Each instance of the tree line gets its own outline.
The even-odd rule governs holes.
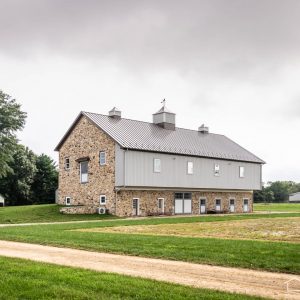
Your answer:
[[[7,205],[19,205],[45,203],[53,203],[55,200],[55,191],[58,185],[58,173],[55,162],[48,156],[44,154],[38,155],[25,146],[19,143],[16,132],[23,129],[25,125],[27,114],[21,110],[21,105],[4,92],[0,90],[0,193],[5,199]]]
[[[254,202],[262,202],[266,203],[277,202],[287,202],[290,194],[298,192],[300,192],[300,183],[298,183],[291,181],[277,181],[275,182],[269,182],[265,185],[267,186],[262,187],[262,190],[254,192]]]

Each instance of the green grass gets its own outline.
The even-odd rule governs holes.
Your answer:
[[[272,203],[268,204],[260,203],[254,203],[254,211],[274,212],[300,212],[300,203]]]
[[[27,261],[19,259],[5,258],[0,257],[0,283],[1,287],[0,294],[0,299],[6,300],[15,299],[102,299],[205,299],[259,299],[259,298],[204,289],[195,288],[144,279],[108,273],[102,273],[80,269]]]
[[[206,222],[232,220],[263,218],[272,218],[276,223],[276,217],[295,216],[300,216],[296,213],[290,214],[263,215],[239,215],[174,218],[154,218],[130,220],[115,220],[92,223],[79,223],[18,227],[12,227],[0,228],[0,239],[51,245],[90,250],[159,258],[227,266],[300,274],[300,244],[283,242],[276,242],[241,240],[234,240],[211,238],[191,238],[185,237],[118,234],[71,231],[75,229],[111,226],[152,224],[169,224],[199,222]]]
[[[94,220],[98,220],[109,217],[112,218],[112,216],[93,214],[95,215],[64,215],[59,212],[59,206],[55,204],[46,204],[42,205],[36,205],[20,206],[16,206],[0,208],[0,224],[11,223],[25,223],[48,222],[58,222],[73,221]]]
[[[111,218],[116,218],[116,217],[105,215],[64,215],[59,212],[59,206],[54,204],[49,204],[47,205],[40,205],[20,206],[8,207],[0,208],[0,224],[10,224],[26,223],[49,222],[57,222],[76,221],[95,220],[99,220]],[[300,204],[289,204],[285,203],[283,204],[271,204],[267,205],[263,204],[254,204],[254,211],[279,211],[300,213]],[[260,218],[260,216],[255,217],[250,214],[249,215],[235,216],[229,216],[227,215],[220,218],[233,218],[238,219],[251,218]],[[209,219],[212,218],[216,218],[216,216],[204,216]],[[194,220],[192,216],[191,221]]]

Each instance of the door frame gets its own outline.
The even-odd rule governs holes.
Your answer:
[[[199,214],[206,214],[207,212],[207,201],[206,197],[200,197],[199,200]],[[204,200],[205,202],[205,212],[202,213],[201,210],[201,200]]]
[[[174,214],[177,215],[189,215],[193,214],[193,202],[192,198],[193,198],[192,192],[175,192],[174,195]],[[182,212],[180,213],[176,213],[175,210],[175,206],[176,200],[182,200]],[[191,202],[191,212],[184,212],[185,210],[184,204],[185,200],[190,200]],[[179,199],[181,198],[176,198],[175,195],[177,193],[181,193],[183,194],[183,198]],[[191,198],[189,199],[190,198],[186,198],[185,199],[184,194],[188,194],[187,193],[191,194]]]
[[[162,200],[162,207],[160,212],[159,210],[159,213],[164,214],[165,212],[165,198],[161,197],[159,197],[158,200],[158,208],[160,211],[159,204],[160,200]]]
[[[230,213],[234,213],[236,210],[236,199],[234,197],[230,197],[229,200],[229,211]],[[231,209],[231,202],[230,204],[231,200],[235,201],[234,202],[233,206],[234,208],[234,209],[232,212]]]
[[[134,200],[137,200],[136,214],[133,215],[135,216],[139,216],[140,214],[140,198],[132,198],[132,210],[134,210],[133,204]]]
[[[248,213],[249,211],[249,198],[243,198],[243,213]],[[245,200],[247,200],[248,201],[247,206],[247,211],[244,210],[245,204]]]
[[[220,212],[221,214],[222,208],[222,199],[220,198],[215,198],[215,208],[216,212]],[[220,200],[220,204],[219,207],[220,205],[220,210],[217,210],[217,200]]]

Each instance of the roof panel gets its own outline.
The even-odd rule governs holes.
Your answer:
[[[208,133],[203,134],[195,130],[184,129],[176,127],[174,131],[165,129],[155,124],[146,122],[122,118],[120,119],[112,118],[106,115],[87,112],[82,113],[93,121],[99,127],[109,135],[121,146],[125,148],[140,150],[178,154],[217,158],[259,163],[264,163],[264,161],[223,135]]]

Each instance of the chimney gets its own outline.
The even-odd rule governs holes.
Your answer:
[[[165,129],[170,130],[175,130],[175,117],[176,115],[167,109],[165,105],[165,99],[163,102],[163,107],[157,112],[153,114],[153,123]]]
[[[198,128],[198,132],[202,133],[203,134],[208,134],[209,132],[209,128],[203,124]]]
[[[109,111],[109,117],[116,118],[121,118],[121,111],[115,107],[113,107],[113,109]]]

